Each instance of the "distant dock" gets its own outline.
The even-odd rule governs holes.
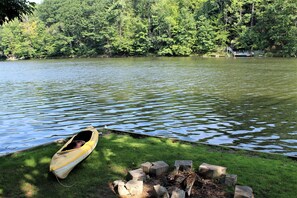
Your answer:
[[[230,52],[233,56],[234,57],[252,57],[254,56],[254,52],[248,51],[236,51],[231,48],[232,47],[227,47],[227,49],[226,49],[229,54]]]

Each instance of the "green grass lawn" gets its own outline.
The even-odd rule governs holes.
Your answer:
[[[193,160],[195,171],[203,162],[211,164],[219,165],[227,167],[227,173],[238,174],[238,185],[247,185],[253,188],[255,197],[264,198],[285,198],[296,197],[297,193],[297,161],[288,158],[283,156],[264,154],[235,150],[197,144],[184,143],[167,139],[148,137],[137,138],[126,135],[112,133],[106,134],[99,140],[97,147],[90,156],[73,170],[66,179],[61,181],[64,185],[72,187],[67,187],[60,185],[54,176],[48,171],[50,160],[53,155],[62,145],[54,144],[43,146],[27,151],[5,156],[0,158],[0,197],[102,197],[107,198],[112,197],[116,197],[109,187],[109,182],[119,179],[124,179],[127,174],[128,170],[140,167],[140,164],[148,161],[152,162],[162,160],[172,166],[175,160]]]

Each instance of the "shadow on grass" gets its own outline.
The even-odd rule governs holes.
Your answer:
[[[200,164],[204,162],[212,164],[226,166],[228,173],[237,174],[239,179],[238,184],[251,186],[254,190],[256,197],[291,197],[295,196],[296,192],[295,188],[297,175],[296,171],[296,162],[283,157],[270,157],[266,154],[260,157],[257,155],[252,155],[246,152],[237,152],[233,150],[223,149],[216,147],[215,148],[203,145],[190,144],[172,140],[148,137],[144,138],[137,138],[127,135],[123,135],[111,133],[106,133],[99,141],[97,146],[90,156],[73,170],[65,180],[60,180],[63,184],[72,187],[65,187],[59,184],[54,176],[48,172],[50,160],[53,155],[62,145],[53,144],[45,147],[38,148],[28,151],[1,158],[0,171],[1,169],[0,184],[0,196],[7,197],[107,197],[116,197],[109,187],[109,183],[116,180],[125,178],[129,170],[139,168],[141,164],[148,161],[152,162],[162,160],[172,166],[175,160],[193,160],[196,171]]]

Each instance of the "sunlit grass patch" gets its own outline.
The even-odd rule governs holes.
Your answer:
[[[34,197],[37,193],[38,192],[37,187],[33,185],[30,183],[23,181],[21,181],[20,187],[21,185],[21,190],[23,191],[25,196],[28,197]]]
[[[37,163],[35,159],[33,158],[29,158],[31,159],[26,159],[24,164],[26,165],[24,166],[32,167],[34,167],[32,168],[36,167]]]
[[[78,197],[93,196],[104,193],[104,197],[114,197],[113,192],[109,188],[108,184],[113,181],[119,179],[125,179],[129,170],[139,168],[142,163],[163,160],[171,166],[173,166],[175,160],[193,160],[194,169],[197,170],[199,166],[203,162],[227,167],[227,173],[238,174],[238,183],[242,185],[247,185],[252,187],[256,197],[270,197],[287,198],[294,197],[297,193],[297,173],[296,169],[297,165],[296,161],[288,159],[284,156],[279,156],[242,151],[204,145],[188,143],[163,138],[141,137],[134,138],[128,135],[115,134],[110,133],[101,137],[96,148],[89,157],[76,167],[62,183],[74,187],[66,188],[60,185],[52,174],[48,172],[50,160],[53,155],[62,145],[54,144],[15,154],[1,158],[0,169],[0,193],[1,197],[54,197],[57,195],[64,197],[74,196]]]
[[[111,165],[110,169],[114,172],[119,174],[123,174],[127,172],[127,170],[125,166],[121,165],[118,165],[114,164],[112,165]]]
[[[48,164],[51,160],[51,158],[47,157],[42,157],[39,161],[39,163],[44,164]]]
[[[28,180],[29,181],[33,181],[34,179],[34,177],[30,174],[24,174],[24,178]]]

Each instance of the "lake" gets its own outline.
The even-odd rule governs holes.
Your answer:
[[[205,143],[293,156],[297,156],[297,59],[257,58],[210,58],[184,57],[182,58],[108,58],[86,59],[33,60],[9,62],[0,62],[0,89],[1,93],[0,108],[0,155],[21,150],[69,136],[90,125],[97,127],[108,126],[106,127],[137,133],[175,138],[188,141]]]

